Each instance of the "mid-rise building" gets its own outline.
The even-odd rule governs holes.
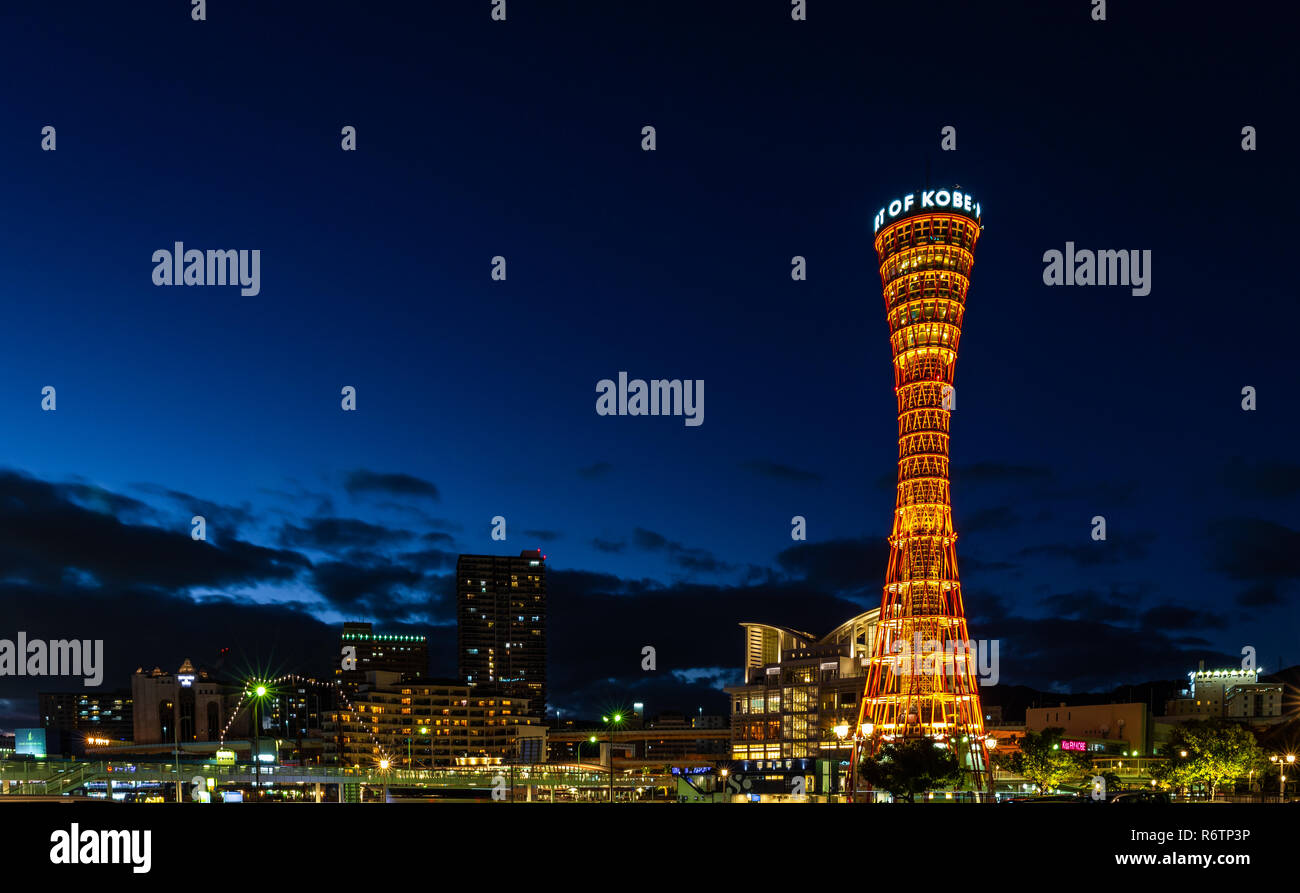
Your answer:
[[[725,688],[731,699],[731,749],[733,759],[765,761],[823,757],[838,761],[849,760],[865,677],[865,669],[872,654],[879,611],[875,609],[858,615],[823,637],[787,628],[758,623],[744,623],[746,649],[744,685]]]
[[[373,671],[395,672],[408,678],[425,677],[429,671],[427,640],[424,635],[383,633],[374,632],[371,622],[348,622],[343,625],[338,650],[333,658],[336,678],[347,689],[352,690],[365,681],[367,673]],[[354,669],[343,669],[342,655],[350,655],[355,661]]]
[[[1226,668],[1206,670],[1202,661],[1199,670],[1188,672],[1189,686],[1167,702],[1166,717],[1182,719],[1203,718],[1227,718],[1265,721],[1282,716],[1284,686],[1280,683],[1260,683],[1258,669]]]
[[[1063,746],[1083,752],[1118,754],[1150,755],[1153,751],[1153,730],[1150,711],[1146,703],[1075,705],[1061,703],[1055,707],[1026,709],[1025,731],[1040,733],[1049,728],[1063,728]]]
[[[163,744],[171,742],[216,741],[236,710],[242,697],[241,687],[221,683],[206,669],[196,669],[187,658],[177,671],[169,673],[156,666],[150,673],[141,668],[133,674],[131,687],[133,742],[137,744]],[[250,723],[241,715],[232,732],[247,734]]]
[[[546,615],[547,611],[546,556],[539,550],[526,550],[518,556],[460,555],[457,563],[458,681],[471,686],[487,686],[504,696],[527,700],[534,715],[545,718],[547,687]]]
[[[454,680],[404,679],[397,672],[369,671],[366,680],[333,715],[337,764],[344,766],[372,766],[385,755],[393,767],[427,768],[472,763],[534,763],[546,760],[546,728],[529,710],[526,700],[497,693]]]
[[[129,690],[120,689],[113,691],[40,692],[38,696],[42,727],[48,731],[60,731],[67,740],[81,739],[95,743],[132,741],[134,735],[132,694]]]

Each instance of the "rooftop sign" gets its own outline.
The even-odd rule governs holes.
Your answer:
[[[929,211],[953,211],[978,220],[981,216],[980,204],[974,201],[971,195],[958,189],[937,189],[913,193],[894,199],[876,213],[873,233],[877,232],[887,223],[899,218]]]

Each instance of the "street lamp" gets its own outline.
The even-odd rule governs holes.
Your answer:
[[[387,774],[391,764],[389,757],[381,757],[378,763],[381,773]],[[382,802],[387,803],[387,780],[386,778],[382,787]]]
[[[1285,774],[1285,769],[1288,764],[1294,764],[1296,759],[1295,754],[1290,754],[1284,755],[1276,754],[1270,756],[1270,762],[1276,763],[1279,768],[1279,802],[1284,802],[1285,794],[1285,783],[1287,779]]]
[[[268,695],[268,687],[264,684],[259,684],[252,690],[253,722],[253,728],[254,738],[252,744],[252,756],[254,768],[254,800],[258,797],[258,789],[260,782],[260,727],[259,708],[263,699]]]
[[[178,701],[166,702],[171,714],[171,722],[173,726],[174,742],[174,753],[175,793],[176,803],[182,802],[182,789],[179,768],[179,743],[178,730],[179,708]]]
[[[583,742],[580,738],[576,743],[576,751],[577,769],[580,781],[581,777],[581,746]],[[592,743],[596,743],[598,739],[596,735],[592,734],[588,739]]]
[[[870,722],[862,722],[858,724],[854,737],[850,761],[850,773],[848,781],[848,794],[849,802],[857,802],[858,768],[857,762],[862,750],[863,739],[870,739],[874,732],[874,724]],[[886,741],[890,740],[890,736],[884,735]]]
[[[615,726],[623,725],[623,717],[621,713],[615,713],[609,716],[602,716],[602,721],[606,723],[607,729],[607,738],[609,749],[609,801],[612,805],[614,801],[614,775],[613,752],[613,733]]]
[[[841,722],[833,727],[833,731],[839,741],[838,746],[841,750],[845,745],[845,740],[849,731],[849,727],[847,723]],[[846,780],[840,777],[838,759],[835,766],[836,772],[836,776],[840,778],[840,787],[842,793],[845,790]],[[831,802],[834,802],[833,790],[830,793]]]

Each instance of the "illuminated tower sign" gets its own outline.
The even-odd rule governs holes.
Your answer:
[[[875,216],[875,241],[890,332],[898,413],[899,446],[896,503],[890,539],[890,553],[875,645],[859,710],[852,778],[857,780],[857,758],[871,755],[883,743],[925,737],[952,748],[978,791],[991,785],[981,709],[956,562],[949,484],[949,438],[951,411],[955,408],[954,371],[976,243],[981,234],[980,205],[960,189],[926,190],[890,200]]]

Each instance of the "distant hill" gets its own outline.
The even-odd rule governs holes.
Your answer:
[[[980,689],[981,704],[1001,706],[1004,722],[1015,723],[1024,722],[1026,709],[1056,706],[1063,703],[1069,706],[1111,703],[1148,703],[1154,716],[1164,716],[1166,702],[1180,693],[1188,684],[1186,679],[1172,680],[1156,680],[1117,687],[1109,691],[1076,693],[1042,691],[1019,685],[999,685]],[[1260,680],[1266,682],[1281,682],[1284,686],[1283,714],[1300,716],[1300,664],[1274,673],[1261,675]]]
[[[1185,680],[1155,680],[1132,685],[1119,686],[1110,691],[1074,693],[1042,691],[1025,686],[1001,685],[980,689],[981,704],[1001,706],[1004,722],[1019,723],[1025,720],[1026,710],[1030,708],[1053,707],[1063,703],[1070,706],[1111,703],[1148,703],[1154,715],[1163,715],[1167,700],[1177,695],[1187,684]]]
[[[1300,665],[1296,665],[1274,673],[1262,675],[1260,681],[1275,682],[1281,682],[1283,686],[1283,715],[1291,715],[1300,716]]]

